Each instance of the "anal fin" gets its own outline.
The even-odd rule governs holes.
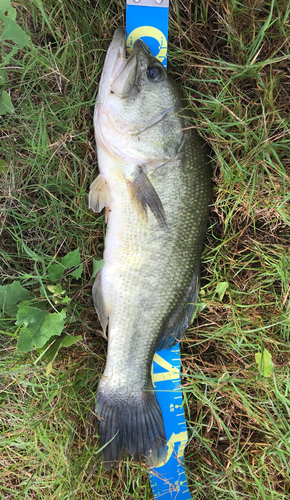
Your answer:
[[[200,286],[199,269],[194,273],[191,283],[186,292],[179,306],[171,315],[165,325],[164,331],[156,347],[156,351],[164,349],[169,349],[178,341],[182,339],[190,323],[197,306],[198,295]]]
[[[100,212],[104,207],[108,207],[112,199],[109,187],[107,182],[103,175],[100,173],[90,186],[89,197],[89,208],[96,212]]]
[[[103,336],[107,339],[106,331],[107,329],[109,319],[109,315],[106,309],[103,297],[101,286],[101,270],[100,270],[97,275],[93,286],[92,293],[94,305],[100,321],[103,331]]]
[[[160,227],[165,228],[167,227],[165,213],[164,208],[160,199],[154,187],[148,178],[143,171],[141,167],[138,167],[138,170],[132,181],[127,179],[126,180],[127,185],[131,199],[132,203],[140,217],[148,219],[147,210],[147,206],[150,209],[157,221]]]

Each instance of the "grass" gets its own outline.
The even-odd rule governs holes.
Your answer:
[[[289,201],[290,148],[289,131],[289,5],[283,1],[200,1],[191,4],[175,0],[171,3],[169,38],[169,72],[182,84],[200,131],[211,146],[214,160],[215,191],[203,256],[201,297],[204,306],[181,344],[184,397],[189,436],[185,459],[189,485],[193,498],[212,500],[230,499],[285,500],[290,498],[290,361],[289,278],[290,274]],[[32,249],[48,266],[54,256],[60,257],[75,249],[80,248],[84,271],[80,280],[64,278],[61,284],[71,298],[72,321],[68,323],[67,332],[84,338],[77,345],[61,350],[50,374],[46,376],[46,362],[38,353],[22,354],[15,350],[18,333],[17,326],[6,315],[1,318],[1,372],[0,499],[153,499],[147,473],[143,466],[125,460],[112,475],[102,469],[93,411],[96,387],[105,362],[106,344],[99,334],[99,328],[91,301],[92,257],[102,257],[104,219],[89,212],[87,206],[88,187],[96,175],[97,167],[92,117],[98,82],[106,50],[115,28],[124,24],[124,1],[24,1],[15,5],[18,23],[31,38],[32,44],[18,53],[7,67],[9,92],[16,112],[1,119],[1,157],[8,169],[1,169],[1,270],[3,285],[18,280],[37,295],[45,277],[40,262],[33,259]],[[273,373],[265,378],[254,357],[265,349],[270,352],[274,366]],[[216,291],[217,285],[225,282],[229,285],[221,301]]]

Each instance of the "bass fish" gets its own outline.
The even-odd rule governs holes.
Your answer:
[[[126,41],[125,30],[118,28],[115,33],[107,53],[101,77],[94,114],[94,124],[100,173],[91,186],[89,196],[89,207],[97,213],[105,207],[107,230],[105,239],[104,264],[97,276],[93,288],[93,301],[105,335],[108,329],[108,350],[105,370],[98,386],[96,411],[100,419],[99,431],[105,469],[112,470],[127,452],[137,461],[144,461],[150,466],[156,466],[166,459],[167,445],[162,414],[152,385],[151,366],[155,350],[168,349],[182,338],[190,322],[196,306],[199,289],[199,273],[201,253],[208,217],[208,206],[211,200],[211,173],[208,154],[204,142],[188,123],[188,116],[180,90],[161,64],[152,54],[144,42],[137,40],[130,56],[126,59]]]

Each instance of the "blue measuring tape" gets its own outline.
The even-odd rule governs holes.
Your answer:
[[[135,41],[140,38],[146,43],[155,57],[167,68],[167,51],[168,29],[169,0],[127,0],[126,17],[127,45],[127,50],[129,53],[132,49]]]
[[[180,366],[181,365],[179,345],[178,343],[169,350],[156,351],[153,359],[152,372],[152,379],[158,401],[162,411],[168,448],[166,461],[164,465],[150,469],[150,479],[151,485],[155,498],[160,498],[166,500],[190,500],[191,496],[187,484],[183,462],[184,450],[188,439],[187,430],[183,406],[183,401],[181,389]]]
[[[168,447],[166,460],[164,464],[150,469],[150,482],[155,498],[165,500],[190,500],[191,496],[187,484],[183,462],[184,451],[188,438],[182,398],[180,372],[180,353],[178,343],[169,350],[156,351],[153,359],[152,370],[152,381],[160,407],[162,411]],[[136,40],[140,38],[146,43],[155,57],[160,60],[166,69],[167,64],[168,17],[169,13],[169,0],[127,0],[126,10],[127,49],[129,54]]]

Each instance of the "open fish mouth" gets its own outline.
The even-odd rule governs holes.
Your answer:
[[[134,84],[138,67],[138,55],[141,50],[145,54],[152,56],[150,50],[142,40],[137,40],[134,45],[133,51],[127,59],[126,54],[126,31],[122,28],[118,28],[115,32],[112,40],[109,46],[107,53],[99,86],[98,102],[101,103],[105,102],[106,98],[110,93],[114,93],[120,97],[126,97],[130,92]]]
[[[134,85],[138,68],[138,55],[141,51],[148,56],[153,57],[152,53],[146,44],[142,40],[138,39],[135,43],[132,52],[128,58],[126,56],[126,33],[124,29],[120,28],[115,31],[115,32],[110,46],[108,52],[105,63],[105,72],[112,71],[110,81],[105,82],[110,86],[111,92],[122,98],[128,96]]]
[[[112,40],[109,46],[106,56],[101,77],[99,87],[99,102],[104,102],[105,98],[110,92],[110,87],[112,83],[122,70],[126,63],[126,34],[124,29],[118,28],[115,32]]]
[[[105,66],[107,65],[107,58],[108,60],[108,64],[110,64],[112,72],[112,82],[117,77],[122,70],[126,64],[127,60],[126,53],[126,31],[122,28],[118,28],[114,33],[112,41],[109,47],[108,52],[106,57]]]

